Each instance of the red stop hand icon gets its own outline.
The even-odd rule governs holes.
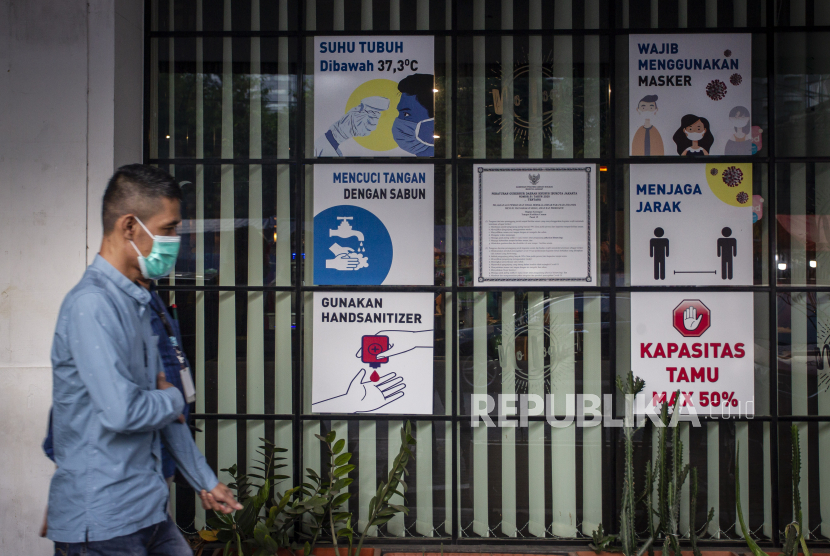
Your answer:
[[[700,337],[711,325],[711,310],[699,300],[694,300],[683,300],[673,311],[672,315],[674,328],[684,337]]]

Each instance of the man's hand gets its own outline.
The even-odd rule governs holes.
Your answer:
[[[161,390],[165,390],[169,388],[174,388],[175,386],[171,383],[167,381],[164,372],[160,372],[157,376],[157,389]],[[179,415],[177,419],[180,423],[185,423],[184,415]]]
[[[243,505],[236,501],[231,491],[226,485],[219,483],[212,491],[208,492],[203,490],[199,493],[203,509],[208,510],[219,511],[225,514],[228,514],[235,510],[239,510],[243,509]]]
[[[157,376],[157,389],[161,390],[165,390],[170,388],[174,388],[174,385],[166,380],[164,372],[160,372]]]

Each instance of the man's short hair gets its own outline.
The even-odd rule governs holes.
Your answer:
[[[419,104],[426,108],[430,118],[434,118],[434,76],[430,74],[413,74],[401,80],[398,85],[398,90],[402,93],[415,96]]]
[[[658,100],[658,96],[656,95],[647,95],[641,99],[638,103],[638,105],[643,102],[650,103],[654,103]]]
[[[125,214],[134,214],[143,221],[153,216],[159,209],[159,202],[162,198],[182,200],[182,192],[176,180],[167,171],[151,166],[139,164],[132,164],[119,167],[109,181],[103,198],[102,221],[104,234],[108,234],[114,227],[117,220]]]

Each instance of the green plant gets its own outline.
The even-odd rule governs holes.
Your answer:
[[[786,556],[798,556],[799,544],[804,556],[810,556],[811,553],[806,543],[806,538],[803,532],[802,514],[800,492],[800,478],[801,460],[799,434],[797,425],[793,424],[791,428],[792,454],[791,458],[792,474],[793,508],[794,521],[785,526],[785,542],[782,553]],[[768,556],[752,538],[744,520],[741,504],[740,487],[740,476],[739,463],[740,447],[738,444],[735,468],[736,498],[737,512],[742,533],[747,544],[754,556]]]
[[[354,481],[346,475],[356,468],[350,461],[352,454],[345,450],[346,439],[337,439],[336,432],[332,430],[326,436],[314,435],[325,444],[329,452],[328,468],[322,477],[311,468],[307,469],[309,482],[302,485],[302,492],[307,496],[300,504],[311,513],[312,521],[309,525],[310,539],[305,542],[304,549],[305,556],[311,553],[322,532],[328,531],[337,554],[339,555],[337,537],[346,537],[350,539],[353,534],[351,526],[351,513],[339,511],[342,505],[348,501],[351,495],[347,492],[341,492]]]
[[[656,461],[647,463],[644,489],[640,496],[635,496],[633,460],[633,436],[640,428],[635,426],[632,399],[644,389],[644,382],[629,372],[625,378],[617,377],[617,387],[626,397],[626,410],[623,431],[625,445],[623,486],[619,535],[605,535],[601,525],[592,534],[593,542],[589,545],[595,552],[608,551],[621,551],[627,556],[642,556],[647,550],[650,556],[654,555],[653,542],[662,534],[664,539],[663,554],[667,556],[671,552],[676,556],[680,556],[680,508],[682,487],[691,471],[693,478],[690,504],[691,514],[691,523],[690,539],[696,556],[701,556],[697,546],[697,533],[694,522],[697,494],[697,479],[696,470],[682,463],[683,445],[679,438],[679,427],[670,427],[669,403],[665,401],[661,405],[660,420],[663,425],[658,432]],[[643,544],[638,547],[638,539],[634,526],[634,518],[637,507],[641,502],[645,503],[648,535]],[[681,395],[679,391],[673,396],[672,411],[677,412]],[[713,507],[709,512],[706,528],[714,515]],[[657,484],[657,504],[654,499],[655,480]],[[615,540],[619,540],[620,546],[612,546]],[[656,526],[654,516],[661,518]],[[671,442],[669,442],[669,428],[671,428]]]
[[[691,486],[689,515],[690,527],[690,541],[693,551],[694,556],[702,556],[697,544],[698,538],[695,522],[695,517],[697,505],[698,484],[696,468],[691,468]],[[707,530],[714,516],[714,509],[712,506],[707,515],[707,519],[702,529],[703,531]]]
[[[393,462],[386,481],[381,481],[376,493],[369,503],[367,522],[361,535],[358,544],[356,554],[359,555],[365,538],[372,526],[379,526],[390,521],[395,514],[401,513],[408,514],[408,509],[404,506],[390,503],[392,496],[398,495],[404,498],[408,487],[403,477],[408,474],[406,467],[410,458],[414,456],[410,448],[417,443],[411,433],[411,424],[408,420],[401,429],[401,443],[399,451]],[[351,556],[351,537],[349,555]]]
[[[259,438],[264,443],[257,452],[262,459],[257,460],[252,468],[262,473],[241,474],[236,465],[221,470],[229,473],[232,479],[228,486],[236,492],[236,497],[244,508],[230,514],[217,513],[207,521],[212,528],[218,541],[225,543],[224,554],[228,556],[232,549],[240,556],[252,551],[246,550],[255,538],[255,531],[260,520],[260,513],[265,506],[270,511],[272,506],[279,507],[292,494],[291,490],[280,496],[280,502],[275,505],[272,490],[278,482],[289,477],[274,473],[287,465],[278,462],[286,460],[278,454],[285,453],[285,449],[277,447],[267,439]]]

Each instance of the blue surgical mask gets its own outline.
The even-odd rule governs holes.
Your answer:
[[[396,118],[393,124],[392,129],[393,137],[400,148],[410,153],[417,155],[425,151],[434,147],[434,142],[428,142],[421,137],[425,136],[431,141],[434,131],[434,118],[426,119],[418,122],[406,121],[400,118]]]
[[[181,240],[180,236],[156,236],[152,234],[140,220],[136,216],[136,220],[144,230],[153,240],[153,245],[150,253],[147,257],[143,256],[135,244],[131,240],[130,242],[138,254],[138,261],[142,276],[146,279],[150,279],[155,280],[167,276],[174,267],[177,259]]]

